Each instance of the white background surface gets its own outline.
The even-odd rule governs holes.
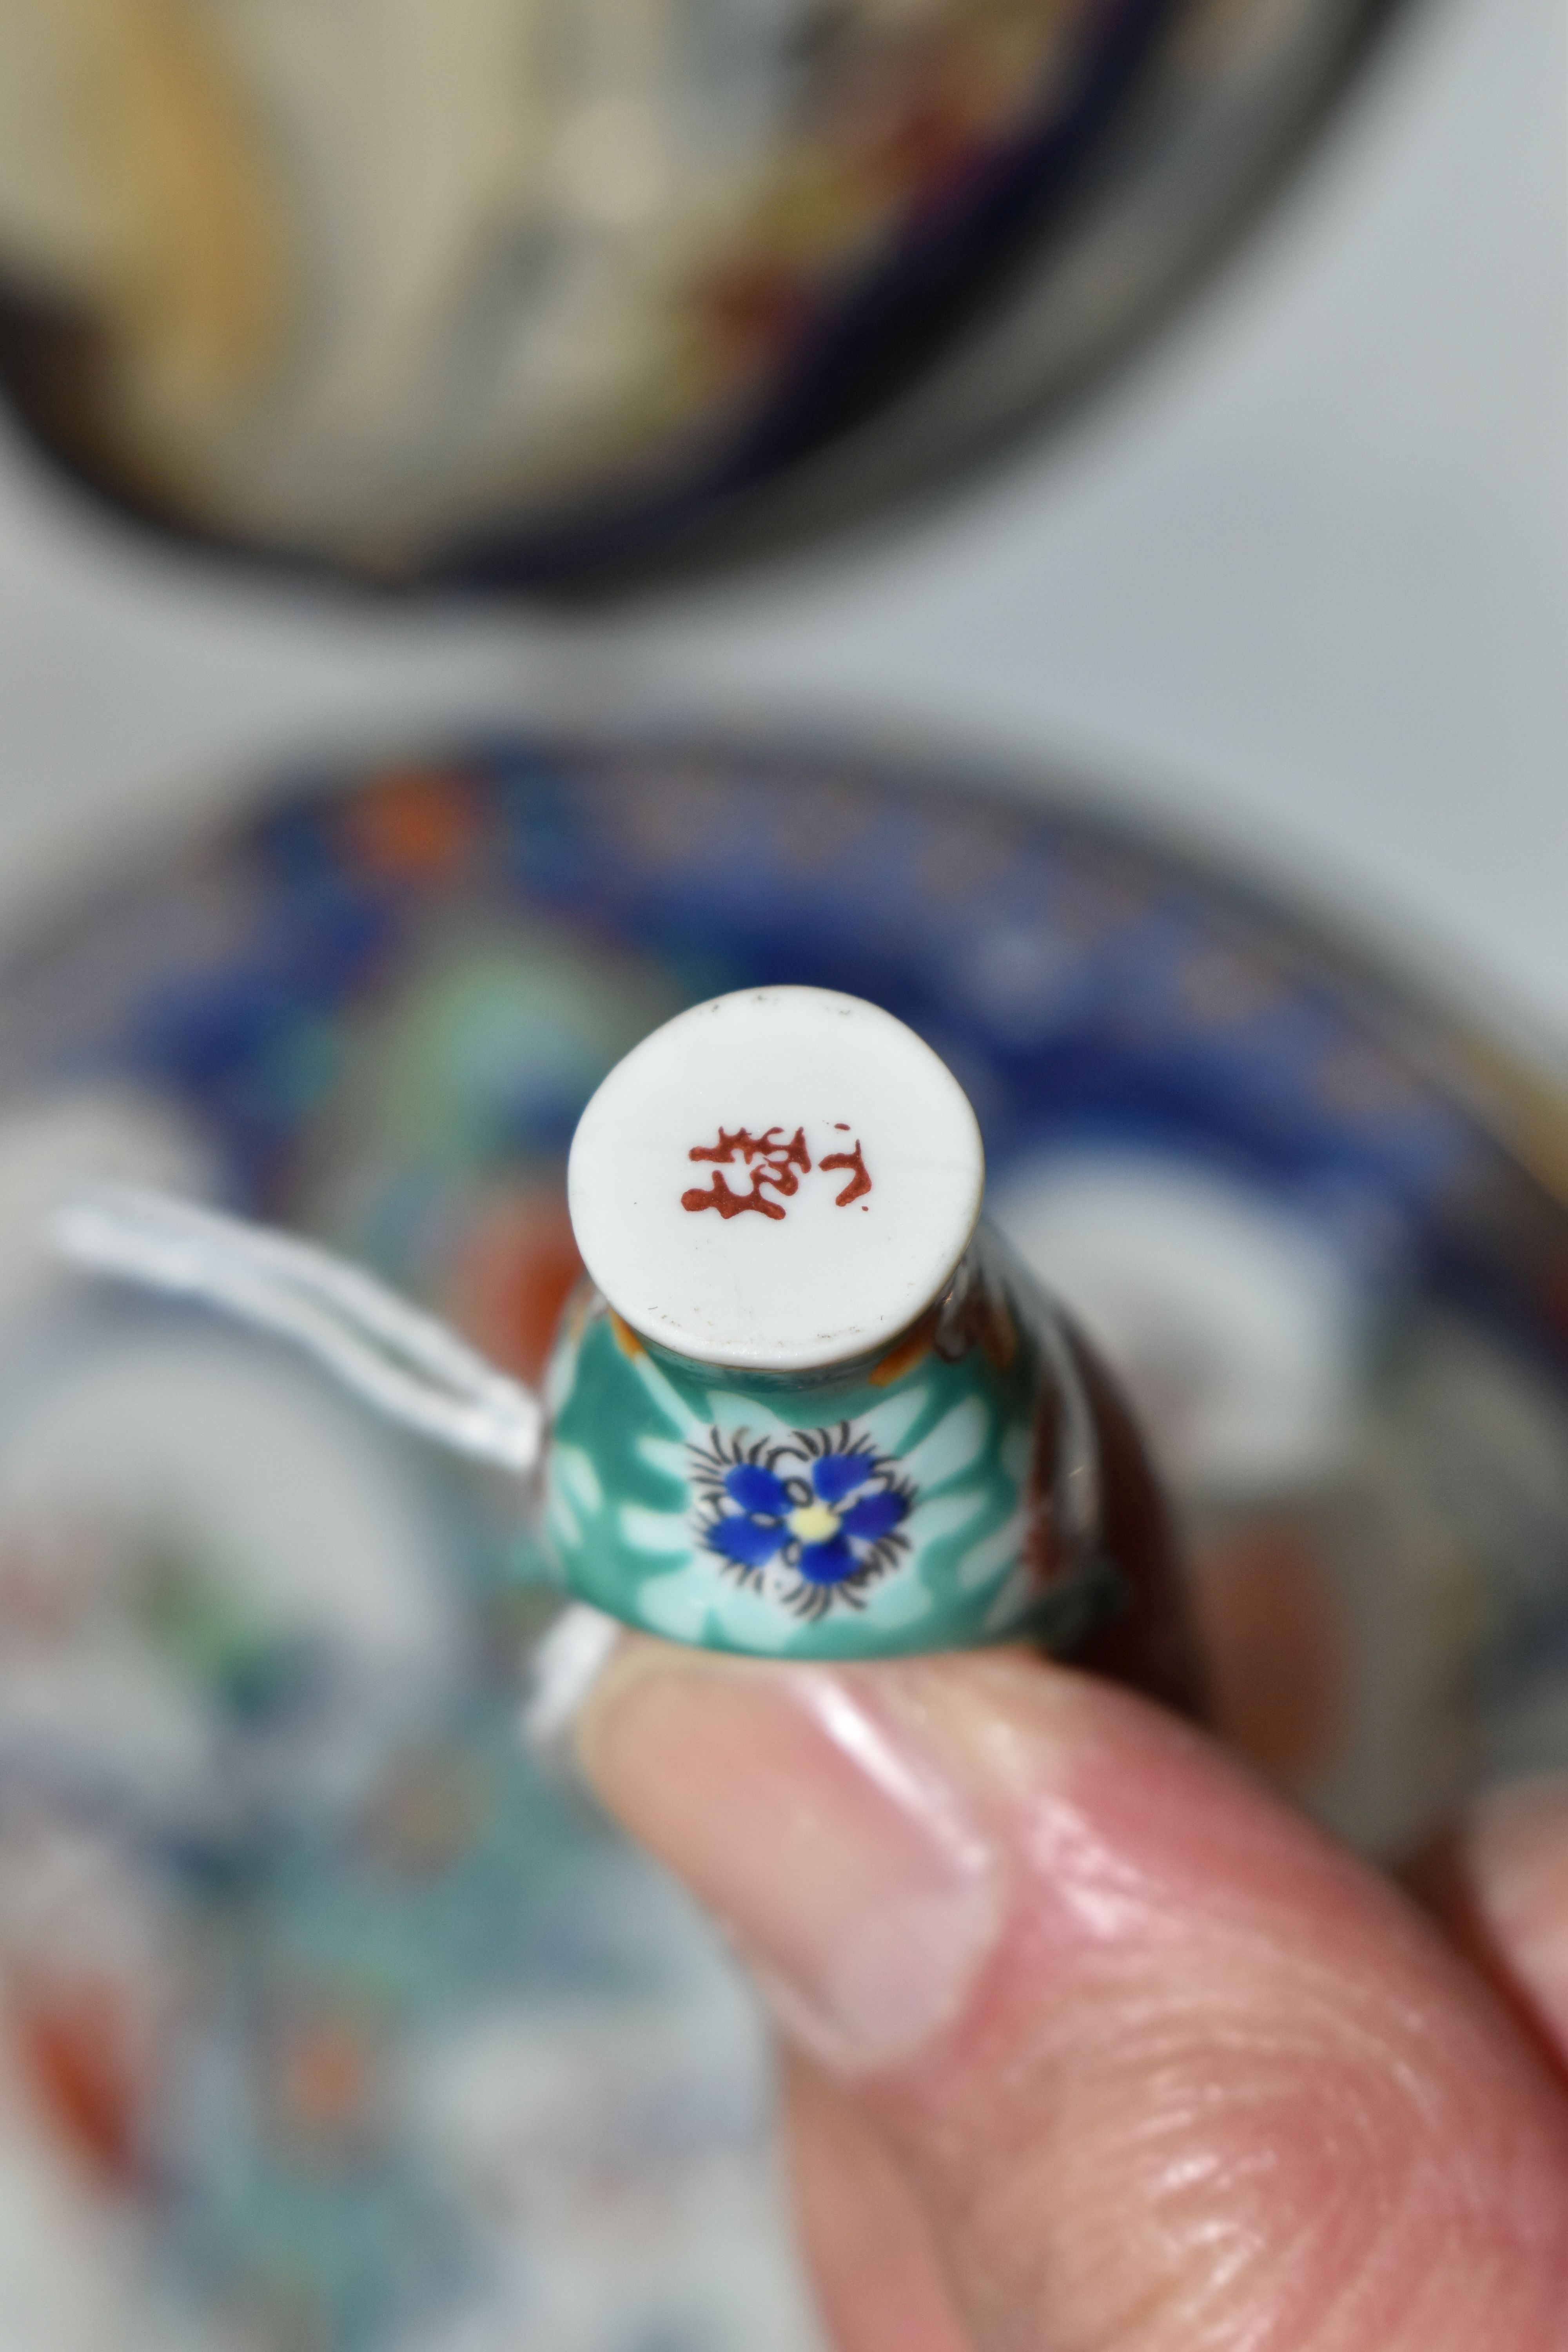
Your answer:
[[[734,713],[1047,761],[1350,918],[1568,1055],[1568,26],[1562,0],[1433,0],[1394,43],[1303,180],[1175,335],[1074,430],[943,511],[837,559],[598,624],[368,609],[239,582],[153,550],[76,508],[13,442],[0,443],[0,921],[12,921],[170,813],[240,793],[270,760],[396,735],[409,724],[542,711]]]

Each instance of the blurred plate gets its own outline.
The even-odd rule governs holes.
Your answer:
[[[15,0],[0,16],[0,373],[32,430],[83,482],[148,521],[231,549],[384,583],[591,587],[778,547],[900,499],[1074,391],[1167,305],[1288,162],[1396,0],[600,0],[563,14],[542,0],[457,0],[438,10],[354,0],[326,14],[302,0]]]
[[[757,746],[496,741],[365,772],[279,781],[251,817],[204,840],[163,845],[9,960],[0,1002],[0,2063],[9,2085],[0,2171],[0,2336],[17,2352],[104,2345],[616,2352],[627,2346],[801,2352],[812,2336],[787,2261],[766,2147],[767,2074],[747,2006],[683,1906],[518,1745],[517,1675],[541,1602],[514,1579],[515,1498],[372,1424],[292,1360],[199,1318],[94,1293],[49,1272],[29,1237],[67,1175],[111,1168],[184,1185],[328,1237],[459,1320],[499,1359],[531,1374],[575,1267],[561,1181],[574,1121],[605,1068],[679,1004],[762,980],[842,986],[882,1002],[930,1038],[967,1086],[985,1129],[995,1212],[1100,1338],[1137,1394],[1186,1522],[1230,1734],[1330,1820],[1383,1851],[1407,1843],[1470,1777],[1568,1755],[1568,1222],[1553,1172],[1568,1165],[1561,1106],[1370,961],[1206,868],[1068,809],[984,795],[975,779]]]

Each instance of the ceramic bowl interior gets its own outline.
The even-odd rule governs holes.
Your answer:
[[[764,12],[738,0],[606,0],[574,15],[538,0],[468,0],[438,16],[374,8],[329,21],[286,0],[185,0],[181,9],[15,0],[0,23],[0,378],[40,442],[104,499],[166,530],[237,553],[376,583],[587,591],[767,551],[897,502],[1068,397],[1166,309],[1293,157],[1396,0],[931,0],[893,10],[874,0],[786,0]]]

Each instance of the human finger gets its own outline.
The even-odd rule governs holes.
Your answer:
[[[1092,1676],[981,1654],[846,1668],[782,1667],[643,1644],[620,1653],[586,1707],[580,1733],[589,1775],[626,1825],[686,1879],[728,1927],[795,2042],[831,2075],[910,2184],[979,2352],[1561,2352],[1568,2328],[1568,2102],[1504,2011],[1402,1897],[1283,1808],[1194,1731]]]
[[[1568,1780],[1541,1775],[1501,1786],[1476,1800],[1413,1874],[1417,1889],[1463,1950],[1486,1973],[1566,2070],[1568,2066]]]
[[[796,2053],[785,2063],[784,2101],[787,2153],[797,2231],[821,2315],[836,2352],[973,2352],[972,2341],[958,2316],[921,2206],[880,2134],[822,2070]]]

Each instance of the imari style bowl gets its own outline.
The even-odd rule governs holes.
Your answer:
[[[1128,1484],[1119,1459],[1093,1542],[1080,1542],[1071,1421],[1019,1436],[1063,1329],[1106,1462],[1115,1437],[1091,1359],[972,1217],[978,1165],[939,1091],[901,1137],[867,1092],[824,1103],[782,1056],[611,1141],[603,1213],[576,1198],[589,1289],[567,1212],[567,1150],[605,1076],[683,1009],[740,992],[807,986],[879,1005],[952,1072],[984,1137],[987,1214],[1133,1393],[1180,1520],[1226,1734],[1336,1828],[1393,1853],[1487,1773],[1568,1762],[1568,1134],[1558,1097],[1385,968],[1217,870],[1056,799],[863,756],[745,744],[512,739],[282,779],[205,838],[156,845],[8,958],[0,1000],[0,2022],[11,2057],[0,2152],[28,2202],[0,2273],[5,2350],[448,2352],[454,2343],[813,2352],[774,2202],[765,2065],[742,1999],[675,1898],[518,1741],[519,1669],[557,1596],[518,1577],[520,1490],[379,1424],[297,1360],[195,1314],[50,1276],[25,1242],[67,1177],[114,1173],[297,1233],[370,1267],[530,1385],[550,1374],[562,1453],[548,1492],[565,1549],[606,1513],[617,1603],[711,1639],[844,1642],[875,1611],[886,1643],[1018,1601],[1055,1641],[1138,1549],[1108,1517]],[[669,1248],[838,1250],[831,1291],[771,1299],[775,1351],[689,1280],[649,1280],[633,1205],[653,1181]],[[842,1237],[878,1233],[907,1148],[943,1141],[898,1296]],[[1018,1476],[1048,1540],[1000,1562]],[[1142,1622],[1135,1607],[1086,1629],[1087,1654]]]
[[[574,1299],[551,1369],[546,1538],[572,1591],[605,1610],[664,1636],[714,1647],[798,1657],[854,1657],[966,1645],[1033,1633],[1058,1649],[1072,1649],[1120,1595],[1116,1571],[1094,1548],[1092,1430],[1087,1405],[1064,1350],[1052,1363],[1045,1302],[994,1235],[983,1233],[965,1262],[961,1287],[909,1342],[882,1358],[819,1375],[723,1374],[644,1341],[594,1292]]]
[[[606,1079],[586,1108],[572,1150],[568,1192],[578,1244],[596,1280],[571,1303],[547,1377],[546,1542],[563,1580],[577,1596],[658,1634],[711,1646],[799,1657],[843,1657],[956,1646],[1030,1633],[1071,1647],[1119,1595],[1117,1572],[1099,1549],[1100,1480],[1093,1412],[1059,1321],[1035,1283],[994,1232],[975,1231],[984,1172],[978,1127],[957,1083],[912,1031],[870,1004],[825,990],[748,990],[689,1010],[644,1041]]]

